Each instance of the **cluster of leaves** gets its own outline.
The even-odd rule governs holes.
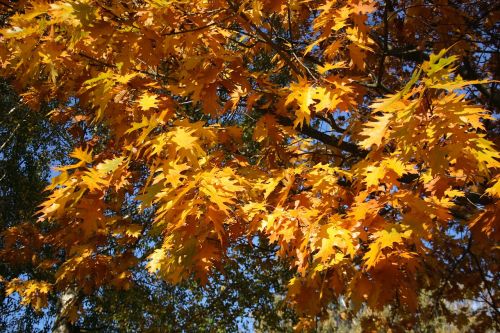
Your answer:
[[[233,331],[249,325],[270,328],[293,326],[295,315],[284,307],[283,295],[284,291],[283,282],[290,278],[290,273],[272,254],[272,246],[260,244],[258,252],[243,241],[233,245],[231,267],[225,267],[225,274],[213,275],[208,289],[191,280],[174,286],[144,273],[143,267],[137,267],[133,273],[132,288],[125,290],[104,288],[91,295],[79,295],[85,310],[71,328],[107,332],[140,331],[157,329],[176,331],[202,329],[213,330],[216,326],[220,332]],[[50,176],[50,167],[55,163],[63,161],[79,137],[80,131],[65,128],[63,124],[50,124],[44,112],[32,112],[19,103],[19,98],[5,81],[0,86],[3,98],[0,102],[2,155],[0,161],[3,173],[0,179],[0,232],[18,230],[19,241],[24,245],[20,253],[0,265],[0,314],[0,330],[7,332],[49,332],[61,309],[56,298],[49,294],[50,284],[42,281],[53,281],[54,270],[39,269],[30,247],[37,238],[36,226],[33,216],[39,204],[45,199],[47,192],[43,191]],[[9,284],[9,293],[16,287],[22,297],[6,296],[6,284]],[[21,284],[16,277],[33,282]],[[31,301],[33,307],[23,307],[22,303],[27,304]],[[46,305],[44,312],[34,311]],[[58,254],[44,253],[45,257]]]
[[[3,260],[29,261],[40,270],[55,271],[53,280],[12,279],[7,287],[38,309],[43,307],[50,292],[72,298],[63,315],[75,322],[86,307],[70,295],[93,295],[103,288],[129,289],[135,272],[142,269],[173,284],[194,278],[206,285],[215,272],[232,265],[234,245],[246,238],[251,247],[256,236],[276,246],[275,255],[283,259],[295,274],[287,283],[287,301],[301,318],[296,329],[310,329],[333,301],[343,296],[356,309],[365,304],[378,311],[388,305],[412,315],[422,309],[417,299],[423,289],[435,295],[434,309],[445,308],[444,300],[477,299],[489,305],[478,310],[478,323],[485,326],[498,325],[498,211],[500,155],[493,141],[495,119],[483,106],[499,106],[493,89],[474,72],[479,65],[488,79],[497,57],[490,55],[471,62],[478,47],[490,52],[488,29],[496,30],[495,12],[488,10],[488,0],[473,8],[446,1],[428,5],[421,1],[321,1],[219,0],[190,3],[174,0],[118,1],[64,0],[11,3],[10,25],[1,32],[0,65],[5,76],[13,76],[24,102],[34,109],[53,99],[60,103],[51,112],[53,122],[71,122],[81,142],[71,153],[72,164],[60,166],[47,189],[51,192],[40,208],[36,242],[22,244],[27,234],[15,227],[4,232]],[[420,22],[430,16],[450,18],[453,29],[431,29]],[[455,36],[478,39],[454,40]],[[479,88],[468,92],[472,83]]]

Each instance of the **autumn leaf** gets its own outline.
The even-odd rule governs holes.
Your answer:
[[[387,134],[388,130],[388,125],[391,120],[393,116],[387,113],[380,116],[376,116],[374,120],[366,123],[365,127],[361,133],[361,135],[366,137],[368,137],[360,142],[360,146],[366,149],[370,149],[373,145],[377,146],[377,147],[381,145]]]
[[[370,244],[369,250],[364,257],[365,261],[365,265],[367,269],[374,267],[381,258],[382,254],[382,250],[386,248],[392,248],[396,244],[401,244],[404,239],[408,239],[413,231],[409,230],[403,232],[395,228],[393,228],[389,230],[383,230],[374,234],[375,240],[374,242]]]
[[[304,123],[309,124],[311,117],[311,111],[310,106],[315,103],[313,100],[315,97],[316,92],[314,87],[310,86],[307,80],[303,78],[301,78],[298,83],[295,83],[290,86],[291,93],[288,96],[286,102],[288,104],[294,102],[298,105],[298,109],[295,111],[296,117],[294,124],[295,127],[302,127]]]
[[[146,93],[144,93],[140,98],[138,101],[139,105],[142,110],[146,111],[153,108],[157,108],[159,103],[158,96],[154,94]]]

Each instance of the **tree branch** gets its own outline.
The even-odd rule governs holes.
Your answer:
[[[170,32],[166,33],[163,33],[162,36],[169,36],[176,35],[193,32],[200,31],[208,28],[222,23],[236,16],[236,14],[233,14],[226,17],[219,21],[215,21],[203,26],[195,27],[195,28],[177,31]]]
[[[302,127],[294,129],[304,135],[308,136],[325,144],[350,153],[360,156],[365,156],[367,153],[367,151],[361,149],[355,144],[350,142],[340,141],[340,143],[338,138],[334,137],[315,129],[305,123]],[[293,121],[289,118],[279,115],[275,115],[277,118],[279,123],[284,126],[293,126]]]
[[[271,38],[252,22],[245,13],[239,11],[239,8],[230,0],[226,0],[227,2],[234,12],[239,13],[239,15],[263,40],[275,50],[286,63],[292,71],[299,75],[303,76],[304,74],[293,62],[285,51],[279,45],[274,43]]]

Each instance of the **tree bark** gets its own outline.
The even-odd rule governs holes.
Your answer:
[[[55,321],[53,326],[52,333],[73,333],[78,331],[69,319],[69,312],[72,307],[77,301],[79,292],[76,286],[67,287],[60,295],[58,302],[58,309]]]

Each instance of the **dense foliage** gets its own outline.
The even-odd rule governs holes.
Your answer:
[[[196,322],[198,328],[209,329],[219,324],[234,330],[238,318],[251,316],[240,309],[264,313],[278,305],[267,297],[287,289],[284,301],[300,319],[294,329],[319,329],[319,318],[328,317],[328,311],[368,309],[383,319],[382,311],[392,311],[399,329],[409,329],[439,314],[461,326],[465,315],[473,316],[476,331],[499,326],[498,289],[499,226],[497,217],[500,188],[497,118],[500,101],[497,95],[499,8],[495,1],[253,0],[217,0],[193,2],[177,0],[113,1],[78,0],[1,2],[8,20],[1,33],[0,64],[2,75],[10,80],[34,115],[48,108],[52,124],[69,136],[71,161],[58,166],[47,189],[48,194],[37,213],[38,222],[15,223],[4,230],[0,257],[7,267],[36,266],[37,275],[11,274],[5,277],[5,289],[39,311],[58,299],[54,330],[63,332],[85,324],[95,314],[103,317],[127,313],[127,303],[136,300],[146,315],[135,321],[125,315],[126,325],[116,330],[195,329],[162,318],[157,312],[163,305],[171,318],[183,319],[182,310],[203,313],[208,322]],[[293,315],[279,305],[285,315],[262,318],[262,322],[296,321]],[[196,309],[167,298],[178,292],[180,298],[197,298]],[[449,311],[451,305],[472,299],[472,309]],[[210,316],[210,302],[222,302]],[[207,286],[205,290],[190,286],[191,282]],[[260,307],[244,302],[261,299]],[[231,314],[231,304],[244,303]],[[252,287],[272,290],[253,293]],[[170,287],[173,291],[152,300]],[[107,318],[116,325],[120,318]],[[382,326],[395,326],[381,319]],[[128,294],[128,302],[117,301]]]

